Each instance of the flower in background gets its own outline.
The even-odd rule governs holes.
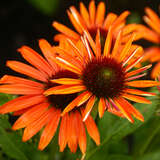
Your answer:
[[[160,84],[159,82],[148,80],[135,80],[147,74],[141,73],[151,67],[151,65],[146,66],[132,71],[130,70],[138,63],[139,63],[143,56],[140,56],[130,63],[129,63],[134,55],[138,52],[143,52],[142,47],[138,47],[133,51],[130,50],[134,36],[133,34],[129,40],[124,46],[121,52],[118,52],[119,48],[122,38],[122,31],[119,32],[114,46],[112,46],[112,29],[110,28],[110,32],[108,33],[103,50],[102,49],[100,41],[100,32],[98,32],[95,43],[91,38],[87,39],[86,35],[80,38],[83,40],[78,42],[78,44],[75,44],[70,40],[66,38],[66,43],[68,43],[68,49],[70,46],[70,50],[66,50],[66,48],[62,46],[54,47],[55,50],[58,56],[56,58],[52,57],[53,60],[63,68],[72,72],[76,74],[80,78],[64,78],[54,79],[51,81],[62,85],[53,87],[44,92],[45,96],[56,95],[61,95],[78,93],[78,96],[66,107],[62,113],[63,116],[68,112],[79,106],[79,104],[86,102],[86,106],[84,112],[83,121],[85,121],[90,113],[96,101],[98,102],[98,113],[101,118],[106,110],[125,116],[130,122],[134,122],[134,121],[131,115],[142,121],[144,120],[140,112],[136,109],[133,106],[128,100],[141,103],[149,104],[152,102],[141,96],[152,96],[156,94],[143,91],[138,89],[134,89],[134,87],[142,88],[156,86]],[[92,48],[89,48],[91,44]]]
[[[79,40],[81,36],[85,33],[87,37],[90,36],[94,39],[96,38],[97,31],[99,30],[101,37],[100,39],[103,47],[104,42],[109,31],[109,28],[112,24],[113,34],[113,40],[115,40],[119,31],[123,28],[124,29],[123,36],[124,41],[127,41],[129,37],[132,32],[136,32],[139,27],[139,25],[135,24],[130,25],[126,25],[126,18],[130,13],[129,11],[125,11],[119,16],[113,13],[108,13],[110,14],[105,15],[105,3],[103,2],[99,2],[96,9],[95,1],[91,0],[89,4],[88,10],[82,2],[80,2],[80,12],[78,12],[76,8],[72,5],[68,11],[67,9],[67,13],[72,24],[77,32],[74,31],[64,25],[57,22],[53,22],[53,26],[59,31],[63,34],[57,34],[54,38],[54,40],[59,41],[65,36],[69,37],[73,40]],[[141,38],[141,34],[137,35],[136,35],[134,40]]]
[[[38,148],[42,150],[47,146],[53,137],[57,129],[59,123],[60,123],[59,136],[58,142],[60,147],[60,151],[64,150],[67,144],[72,152],[76,152],[78,144],[83,154],[86,150],[86,135],[85,126],[89,134],[94,141],[99,145],[100,141],[99,133],[96,125],[92,117],[90,115],[84,123],[82,120],[83,108],[82,104],[81,107],[76,109],[61,117],[61,113],[64,108],[77,97],[77,94],[65,95],[53,95],[45,97],[43,93],[47,90],[52,87],[59,86],[59,84],[50,81],[51,79],[60,78],[77,78],[76,74],[67,70],[61,68],[49,58],[52,56],[54,56],[52,47],[50,45],[47,41],[43,39],[39,41],[39,45],[42,51],[44,58],[36,52],[30,48],[26,46],[24,46],[18,50],[26,61],[32,65],[25,64],[21,62],[15,61],[7,61],[7,66],[13,70],[31,78],[30,79],[7,75],[1,78],[0,83],[0,92],[2,93],[15,94],[19,96],[15,99],[8,102],[0,107],[0,113],[5,114],[11,112],[15,115],[21,115],[13,125],[13,131],[25,127],[22,140],[27,141],[43,128],[44,129],[41,135],[39,144]],[[80,102],[83,103],[83,100]]]
[[[144,21],[149,25],[151,29],[148,29],[147,26],[144,30],[143,28],[142,34],[144,35],[144,39],[148,40],[159,45],[160,45],[160,18],[152,9],[148,8],[145,9],[146,15],[144,17]],[[142,61],[143,62],[148,61],[152,63],[156,63],[156,64],[153,69],[151,73],[151,78],[155,79],[156,77],[157,79],[160,74],[160,46],[155,46],[145,49],[144,58]]]

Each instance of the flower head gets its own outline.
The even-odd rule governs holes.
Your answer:
[[[93,119],[91,116],[84,123],[82,120],[83,110],[83,106],[71,111],[61,118],[61,113],[64,108],[77,97],[77,94],[65,95],[51,95],[46,97],[43,93],[47,90],[52,87],[57,87],[60,85],[49,80],[59,78],[79,78],[76,74],[70,71],[63,69],[53,62],[50,57],[54,56],[54,52],[52,48],[49,43],[45,40],[40,40],[39,44],[43,54],[44,58],[36,52],[30,48],[26,46],[24,46],[18,50],[26,61],[32,65],[25,64],[17,61],[7,61],[7,66],[15,71],[20,73],[31,78],[30,79],[7,75],[1,78],[0,83],[0,92],[5,93],[18,95],[17,98],[5,104],[0,107],[0,113],[5,114],[11,112],[15,115],[21,115],[14,124],[12,128],[15,130],[25,127],[22,140],[27,141],[43,128],[44,129],[41,135],[39,144],[38,148],[42,150],[47,146],[53,137],[56,131],[60,122],[59,137],[59,141],[60,151],[64,150],[67,144],[72,152],[76,152],[78,144],[83,154],[86,150],[86,135],[85,126],[87,129],[89,134],[96,143],[98,145],[100,142],[99,132]]]
[[[80,11],[76,11],[78,10],[73,6],[71,6],[67,12],[69,18],[74,27],[77,32],[74,31],[64,25],[57,22],[53,22],[53,26],[59,31],[63,34],[57,34],[54,38],[54,40],[58,41],[62,39],[62,38],[66,36],[72,39],[73,40],[79,40],[81,36],[85,33],[86,33],[87,36],[91,36],[94,40],[96,37],[97,31],[99,30],[101,36],[100,39],[103,46],[104,43],[110,27],[112,24],[113,34],[113,40],[117,38],[116,37],[119,31],[123,28],[124,32],[123,33],[124,38],[123,36],[124,41],[127,41],[129,37],[132,32],[137,32],[137,29],[139,25],[135,24],[131,25],[127,25],[125,24],[126,20],[126,18],[130,13],[129,11],[125,11],[119,16],[113,13],[108,13],[110,14],[105,15],[105,3],[103,2],[99,2],[96,9],[95,1],[91,0],[89,4],[88,10],[82,2],[80,2]],[[141,38],[141,33],[140,35],[136,35],[135,40]]]
[[[142,88],[156,86],[160,84],[154,81],[144,80],[135,80],[145,75],[145,73],[140,73],[151,67],[151,65],[146,66],[132,71],[131,70],[144,56],[140,56],[132,61],[133,56],[138,52],[140,53],[143,52],[142,47],[138,47],[133,51],[131,50],[132,46],[132,42],[134,38],[134,35],[131,36],[128,42],[127,41],[119,53],[119,44],[121,44],[122,38],[122,32],[120,31],[114,45],[112,47],[112,27],[109,32],[105,41],[104,49],[102,49],[100,41],[100,31],[95,42],[92,38],[88,39],[86,35],[80,38],[83,40],[75,44],[68,39],[66,39],[66,44],[68,41],[68,45],[67,49],[63,46],[54,47],[55,51],[59,54],[56,58],[52,58],[55,62],[65,69],[77,74],[78,78],[64,78],[54,79],[51,81],[62,85],[55,87],[53,87],[44,92],[45,95],[61,95],[74,93],[78,93],[78,96],[66,107],[62,113],[63,116],[68,112],[77,107],[81,104],[86,103],[83,119],[85,121],[92,109],[96,101],[98,101],[98,112],[100,117],[102,117],[105,110],[111,111],[113,113],[126,117],[129,121],[133,122],[132,115],[143,122],[143,116],[128,101],[129,100],[136,102],[149,104],[152,102],[141,96],[153,96],[154,94],[139,90],[140,89],[134,89],[135,87]]]
[[[158,16],[152,9],[148,8],[145,9],[146,15],[144,17],[144,21],[149,25],[151,29],[148,29],[149,31],[145,33],[145,37],[144,38],[160,45],[160,17],[158,17]],[[160,48],[159,46],[155,46],[153,47],[147,48],[145,51],[145,55],[143,61],[148,61],[153,63],[157,62],[157,63],[154,67],[151,73],[151,77],[154,79],[158,77],[160,74]]]

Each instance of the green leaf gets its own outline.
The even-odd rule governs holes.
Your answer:
[[[17,160],[30,160],[35,156],[39,155],[39,159],[38,160],[43,160],[42,157],[45,157],[41,154],[42,153],[38,151],[30,145],[26,143],[21,142],[21,136],[16,132],[11,130],[11,127],[7,119],[8,116],[6,115],[1,115],[0,118],[0,145],[2,149],[5,153],[7,155],[12,158],[16,159]],[[41,156],[41,159],[40,158]]]
[[[107,158],[107,160],[134,160],[133,157],[125,155],[109,155]]]
[[[145,120],[145,123],[135,120],[134,124],[131,124],[127,119],[123,119],[110,114],[106,112],[103,117],[99,122],[98,124],[100,132],[101,138],[101,145],[93,149],[92,147],[86,154],[86,159],[93,157],[93,155],[103,148],[103,146],[107,143],[111,142],[112,140],[117,141],[128,135],[132,133],[142,125],[144,125],[152,116],[156,109],[157,105],[157,98],[155,95],[154,97],[150,97],[147,99],[150,99],[153,103],[149,105],[145,104],[135,104],[134,107],[138,109],[143,115]]]
[[[157,151],[147,154],[145,154],[145,155],[138,158],[136,159],[139,160],[159,160],[160,158],[160,150],[157,150]]]
[[[0,105],[2,105],[7,102],[15,98],[16,96],[15,95],[11,95],[2,93],[0,93]]]
[[[134,153],[136,156],[139,155],[143,155],[148,149],[152,143],[153,140],[157,133],[159,136],[160,126],[160,117],[154,116],[156,117],[153,117],[150,121],[140,128],[138,129],[134,135]]]
[[[58,8],[59,1],[57,0],[29,0],[30,3],[36,8],[42,12],[47,15],[51,15],[57,10],[55,9],[59,9]]]

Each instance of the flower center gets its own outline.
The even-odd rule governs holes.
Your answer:
[[[119,96],[123,91],[124,85],[125,74],[121,64],[120,64],[115,60],[111,58],[104,57],[100,57],[102,58],[94,59],[87,64],[83,71],[82,78],[83,82],[87,89],[91,92],[96,96],[100,98],[102,97],[109,98],[109,97],[111,98]]]
[[[67,105],[77,97],[77,94],[70,94],[68,95],[51,95],[47,97],[49,102],[52,105],[57,108],[59,108],[63,110]],[[52,77],[50,79],[66,78],[78,78],[76,74],[66,70],[61,70],[58,72]],[[51,82],[49,82],[46,87],[46,89],[48,89],[52,87],[58,86],[59,84]]]

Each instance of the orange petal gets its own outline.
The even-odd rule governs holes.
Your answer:
[[[35,96],[31,95],[29,96],[22,96],[10,101],[6,103],[0,107],[0,113],[3,114],[10,112],[12,112],[20,110],[25,108],[30,107],[37,104],[42,102],[46,100],[44,96],[43,95],[39,95]]]
[[[132,94],[134,94],[144,96],[154,96],[157,94],[153,93],[147,92],[135,89],[131,89],[127,88],[126,87],[125,92]]]
[[[53,137],[54,136],[58,126],[60,118],[60,111],[61,110],[57,109],[54,114],[52,118],[48,123],[45,128],[41,136],[38,147],[39,150],[43,150],[50,142]]]
[[[57,28],[55,29],[69,37],[74,39],[77,40],[80,38],[78,34],[70,29],[64,25],[57,22],[53,22],[52,26],[55,28]]]
[[[111,53],[112,57],[113,57],[117,59],[118,59],[118,56],[117,55],[119,54],[118,49],[119,51],[120,42],[121,44],[122,31],[120,30],[116,39],[113,50],[112,51],[112,55]]]
[[[94,122],[93,118],[89,115],[85,122],[84,122],[86,126],[88,132],[90,136],[95,142],[98,146],[100,143],[100,137],[98,129],[95,122]]]
[[[106,107],[105,100],[104,98],[100,98],[100,100],[98,106],[99,117],[102,118],[103,115]]]
[[[92,0],[91,2],[90,0],[89,7],[89,13],[91,25],[93,25],[95,23],[95,19],[96,9],[94,0]]]
[[[14,112],[13,115],[15,116],[19,116],[23,114],[32,108],[34,106],[31,107],[22,109]]]
[[[33,95],[38,94],[42,94],[44,90],[40,88],[32,86],[25,85],[21,84],[11,84],[7,85],[0,85],[0,92],[3,93],[12,94],[27,95],[31,95],[31,94]]]
[[[70,10],[73,16],[77,23],[80,27],[82,29],[81,34],[83,34],[83,32],[82,31],[87,29],[87,27],[84,20],[81,16],[77,10],[73,5],[72,7],[71,5]]]
[[[122,105],[121,99],[114,99],[114,101],[116,104],[116,105],[127,119],[132,123],[134,122],[133,118],[131,116],[129,112],[128,114],[128,111],[124,105],[123,103]]]
[[[135,36],[135,34],[132,34],[131,38],[129,40],[125,45],[119,56],[119,61],[123,61],[126,56],[128,53],[130,49]]]
[[[67,136],[68,132],[68,129],[69,125],[68,127],[69,120],[69,116],[67,112],[62,118],[62,119],[60,124],[59,135],[58,141],[60,149],[60,152],[63,152],[66,146],[68,139],[68,134]]]
[[[12,69],[13,70],[20,73],[28,76],[38,80],[46,82],[48,77],[44,76],[46,75],[36,69],[26,64],[16,61],[7,61],[6,65]]]
[[[124,66],[125,72],[127,72],[133,68],[135,66],[142,60],[143,56],[143,55],[139,57],[134,60],[132,61],[134,62],[132,62],[125,67]]]
[[[84,111],[83,117],[83,121],[85,121],[88,117],[94,105],[96,98],[97,97],[93,95],[89,100],[87,103],[87,104]]]
[[[36,120],[29,125],[25,128],[24,133],[22,139],[23,143],[24,142],[28,140],[32,137],[45,126],[48,122],[52,118],[54,114],[53,115],[54,111],[53,108],[51,108],[43,114]]]
[[[78,141],[80,149],[83,154],[86,152],[86,134],[84,125],[82,121],[82,118],[79,112],[77,110],[76,113],[77,122],[78,130]]]
[[[78,85],[82,84],[83,81],[78,79],[66,78],[58,78],[60,79],[56,79],[50,80],[51,82],[60,84],[73,85],[77,84]]]
[[[123,96],[123,97],[132,101],[140,103],[151,104],[151,101],[146,99],[146,98],[134,95],[131,95],[126,93],[126,94],[121,95]]]
[[[109,13],[106,17],[104,21],[103,28],[107,30],[108,30],[108,29],[113,23],[116,19],[117,17],[117,15],[113,13]]]
[[[39,118],[48,108],[50,104],[46,103],[41,103],[37,105],[36,105],[23,114],[19,119],[18,117],[18,121],[17,119],[12,128],[14,130],[15,130],[26,127],[26,126],[30,124]]]
[[[96,36],[96,53],[95,54],[97,58],[101,56],[101,45],[100,34],[100,30],[98,28]]]
[[[112,25],[113,30],[122,23],[123,23],[123,22],[130,13],[129,11],[124,11],[124,12],[119,15],[121,16],[117,16],[119,17],[114,21],[113,26]]]
[[[69,94],[76,93],[82,91],[86,89],[85,86],[81,85],[62,85],[54,87],[53,87],[44,92],[44,93],[46,96],[54,94]]]
[[[81,27],[77,22],[77,21],[71,12],[67,10],[67,13],[70,20],[77,32],[80,32],[78,33],[83,34],[83,31]]]
[[[148,7],[147,8],[146,6],[145,11],[147,14],[155,23],[160,25],[160,19],[158,15],[155,13],[157,12],[155,12],[151,9]]]
[[[77,149],[78,140],[78,136],[77,136],[79,131],[77,127],[78,127],[77,125],[77,121],[76,114],[74,111],[70,113],[69,118],[69,124],[67,125],[68,129],[68,145],[71,151],[71,152],[75,153]]]
[[[148,65],[143,67],[136,70],[134,70],[130,72],[126,73],[126,77],[129,77],[135,75],[144,71],[148,69],[153,65],[151,64]]]
[[[49,76],[53,75],[52,74],[52,70],[50,65],[49,67],[49,65],[45,59],[32,49],[26,46],[24,46],[19,49],[18,50],[22,55],[25,60],[26,60],[31,64],[36,67],[36,68],[44,73],[45,73]]]
[[[95,24],[98,26],[102,26],[104,20],[105,10],[105,6],[104,2],[100,2],[97,7],[96,16],[96,20]]]
[[[153,81],[149,80],[140,80],[136,81],[133,81],[124,83],[128,86],[136,87],[143,88],[148,87],[152,87],[160,85],[160,82]]]
[[[104,49],[103,54],[104,56],[108,56],[110,53],[111,46],[112,42],[112,28],[109,28],[106,40],[105,41]]]
[[[128,112],[129,113],[133,114],[134,117],[135,115],[135,117],[143,122],[144,120],[144,118],[142,114],[135,108],[133,108],[135,107],[131,105],[133,104],[131,104],[126,100],[123,98],[119,98],[119,103],[124,106],[125,106],[125,108]]]
[[[61,115],[63,116],[64,114],[70,111],[76,106],[78,106],[82,104],[87,100],[88,100],[89,96],[90,98],[90,93],[89,95],[87,90],[86,92],[84,92],[82,93],[69,104],[67,106],[64,110]]]
[[[88,28],[90,27],[90,23],[89,14],[86,8],[82,2],[80,2],[80,12],[82,17],[86,24]]]
[[[13,76],[8,75],[4,75],[0,80],[0,84],[5,84],[3,83],[10,84],[22,84],[36,87],[43,88],[44,86],[44,85],[35,81],[29,80],[24,78]]]
[[[156,78],[160,75],[160,62],[156,64],[153,69],[151,73],[151,77],[155,79]]]
[[[59,71],[59,67],[51,58],[55,57],[55,52],[52,47],[46,40],[42,39],[40,39],[39,42],[39,46],[44,56],[48,61],[49,63],[52,67],[50,68],[52,68],[52,72],[53,74],[57,71]]]

